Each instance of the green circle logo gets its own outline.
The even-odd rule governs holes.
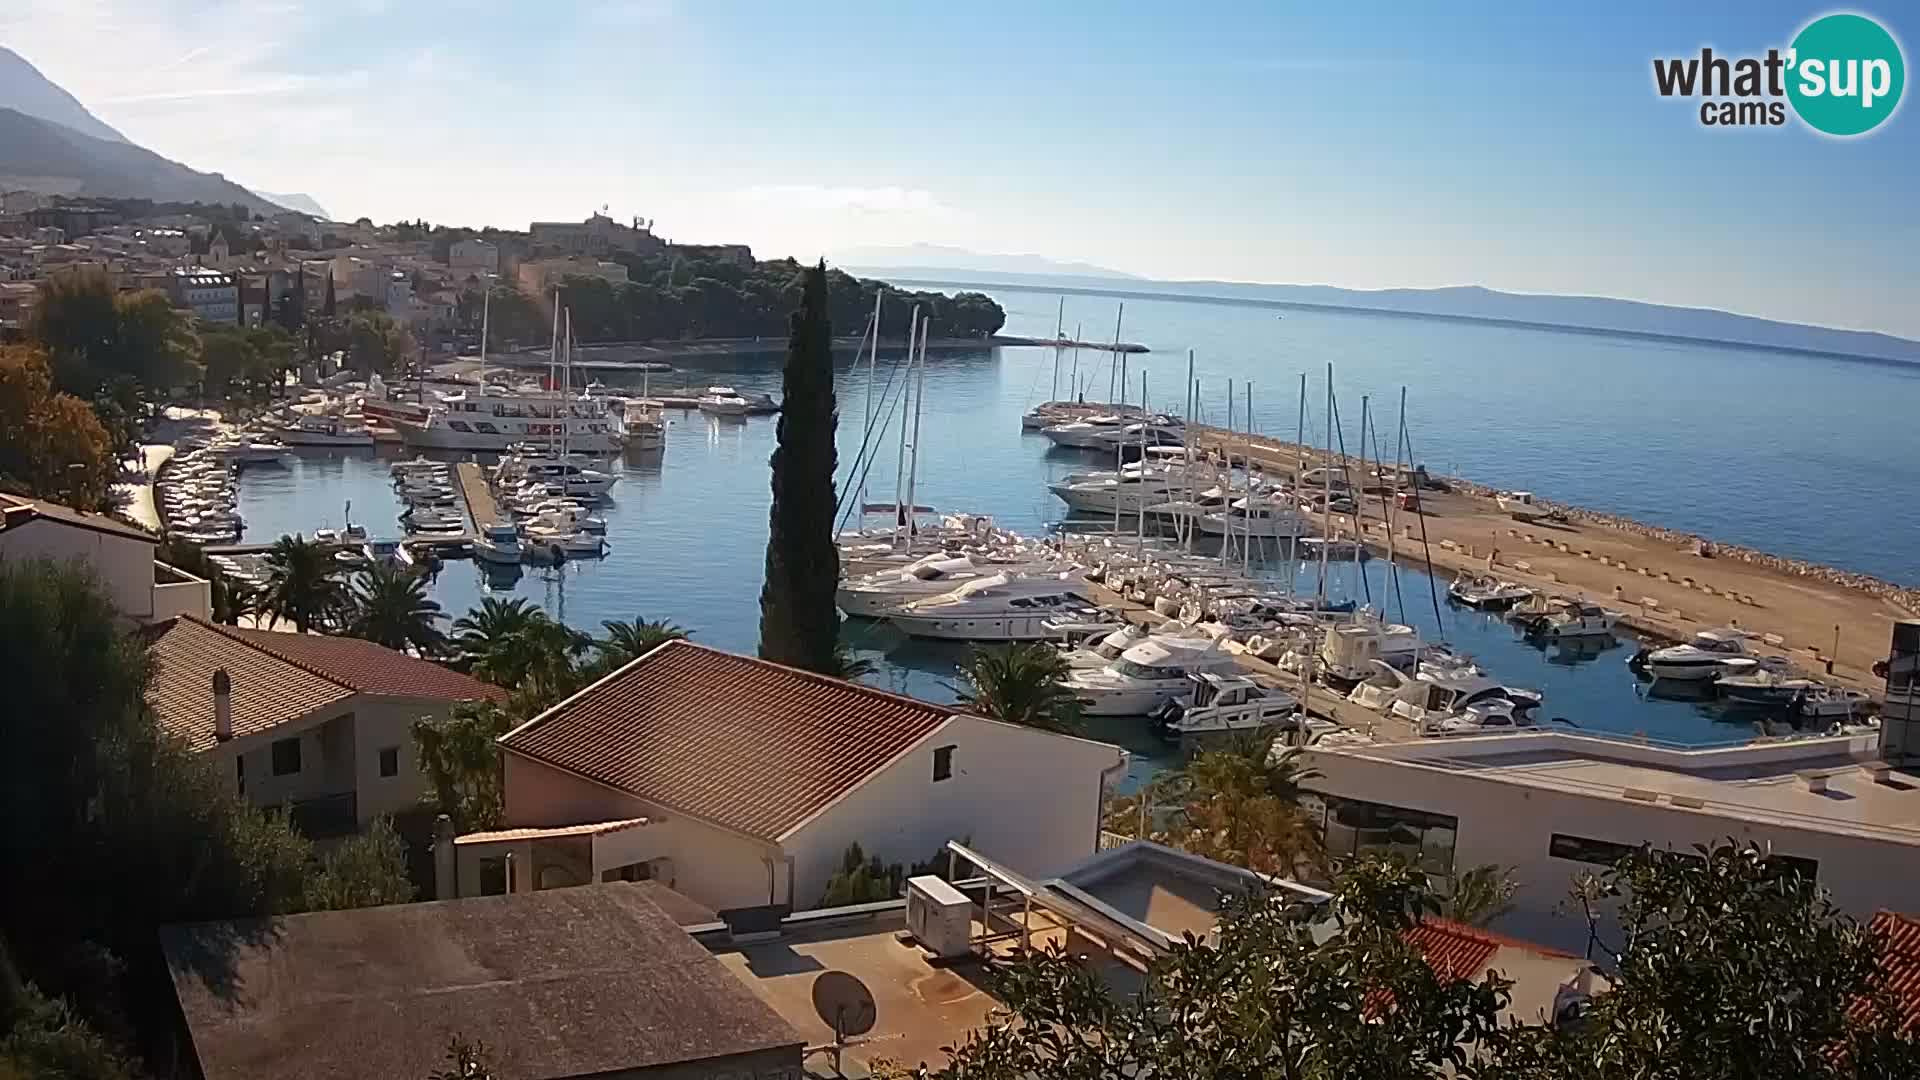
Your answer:
[[[1904,86],[1904,60],[1899,46],[1890,33],[1874,20],[1855,14],[1831,14],[1809,23],[1793,40],[1789,61],[1788,96],[1798,116],[1815,130],[1831,135],[1844,137],[1864,134],[1884,122],[1897,108]]]

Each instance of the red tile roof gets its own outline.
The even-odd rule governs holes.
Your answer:
[[[1904,1028],[1910,1029],[1920,1022],[1920,919],[1890,911],[1880,911],[1870,921],[1870,930],[1881,942],[1882,962],[1887,974],[1889,995],[1902,1018]]]
[[[1477,980],[1487,969],[1502,943],[1483,931],[1452,921],[1430,917],[1403,934],[1405,940],[1419,950],[1432,968],[1444,981]]]
[[[775,842],[933,733],[954,714],[948,708],[680,640],[664,645],[500,739],[504,749],[755,837]]]
[[[148,697],[163,728],[185,741],[191,750],[205,750],[215,745],[212,673],[224,668],[231,676],[233,728],[236,739],[260,733],[361,693],[453,701],[502,696],[501,690],[449,669],[365,641],[233,628],[182,615],[155,625],[146,632],[156,669]]]
[[[505,700],[505,690],[428,660],[419,659],[375,643],[356,638],[220,627],[220,632],[362,692],[388,696],[456,700]]]
[[[142,541],[157,545],[160,537],[111,516],[77,510],[57,503],[4,493],[0,493],[0,511],[13,511],[0,518],[0,530],[22,524],[34,517],[42,518],[76,527]]]

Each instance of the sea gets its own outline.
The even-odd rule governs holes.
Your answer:
[[[1329,364],[1339,425],[1333,438],[1358,453],[1363,407],[1375,442],[1391,456],[1403,420],[1412,458],[1432,470],[1917,586],[1920,582],[1920,366],[1724,346],[1343,311],[1302,311],[1209,302],[1066,296],[1015,289],[986,289],[1007,311],[1006,333],[1051,337],[1058,319],[1085,338],[1109,340],[1118,317],[1121,337],[1152,349],[1125,357],[1127,400],[1182,410],[1190,352],[1202,420],[1226,424],[1231,382],[1234,427],[1269,435],[1325,443]],[[692,411],[671,413],[663,450],[614,460],[619,481],[603,511],[609,523],[607,556],[497,578],[473,562],[450,562],[435,576],[433,594],[451,618],[490,596],[525,597],[574,627],[596,632],[603,620],[668,619],[703,643],[750,654],[756,647],[777,417],[715,418]],[[915,501],[939,510],[990,515],[1001,526],[1041,535],[1066,517],[1047,482],[1102,463],[1020,429],[1021,414],[1049,397],[1113,400],[1121,382],[1111,351],[984,348],[935,355],[926,366]],[[1702,746],[1752,736],[1752,722],[1701,701],[1654,697],[1624,662],[1640,645],[1627,634],[1606,648],[1534,646],[1497,618],[1446,606],[1444,585],[1403,560],[1396,582],[1384,559],[1333,565],[1328,591],[1369,603],[1472,656],[1504,682],[1544,691],[1543,718],[1582,730]],[[284,466],[250,467],[239,485],[247,542],[341,524],[347,511],[376,536],[401,534],[388,468],[392,452],[302,450]],[[901,416],[886,390],[900,352],[881,349],[875,376],[850,353],[836,359],[840,485],[876,502],[893,500]],[[848,622],[844,637],[878,666],[869,683],[929,700],[952,701],[965,647],[906,639],[883,623]],[[723,383],[780,396],[780,353],[701,359],[653,386]],[[1091,721],[1090,734],[1131,749],[1133,784],[1170,765],[1172,756],[1137,719]],[[594,371],[595,378],[637,390],[641,376]],[[1318,589],[1317,567],[1292,566],[1303,589]],[[868,433],[869,409],[886,417],[877,438]]]

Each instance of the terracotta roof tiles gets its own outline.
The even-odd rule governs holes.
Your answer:
[[[243,739],[360,694],[453,701],[501,697],[504,691],[445,667],[357,639],[238,629],[183,616],[157,624],[146,631],[156,669],[148,696],[162,727],[185,741],[191,750],[204,750],[216,744],[211,676],[225,668],[232,679],[233,736]]]
[[[954,714],[948,708],[751,658],[679,641],[668,643],[501,738],[504,749],[749,835],[775,842],[929,736]]]
[[[1886,971],[1888,992],[1902,1019],[1904,1029],[1910,1030],[1920,1023],[1920,919],[1890,911],[1880,911],[1870,921],[1870,930],[1881,941],[1882,963]]]

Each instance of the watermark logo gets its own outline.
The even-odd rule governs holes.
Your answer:
[[[1653,60],[1654,85],[1661,97],[1699,98],[1700,124],[1712,127],[1782,126],[1790,112],[1808,126],[1829,136],[1848,137],[1865,134],[1883,124],[1897,109],[1904,87],[1904,58],[1898,42],[1880,23],[1859,14],[1840,13],[1823,16],[1801,29],[1787,49],[1769,48],[1763,57],[1723,57],[1704,47],[1698,56]]]

